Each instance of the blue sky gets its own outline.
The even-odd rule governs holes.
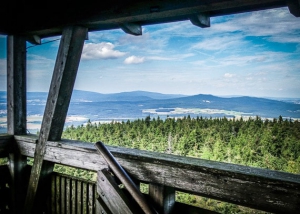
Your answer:
[[[278,9],[211,18],[211,27],[202,29],[193,25],[188,21],[148,26],[143,26],[143,36],[137,36],[128,35],[121,30],[89,32],[89,39],[85,43],[76,82],[75,89],[107,93],[141,90],[173,94],[197,94],[232,95],[244,95],[262,97],[300,97],[300,19],[290,14],[287,8]],[[54,66],[59,40],[44,45],[27,48],[28,91],[48,91]],[[0,90],[6,90],[6,36],[0,36]],[[60,37],[53,37],[42,40],[46,42]],[[28,43],[28,47],[32,45]]]

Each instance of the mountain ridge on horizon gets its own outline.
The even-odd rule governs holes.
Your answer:
[[[298,99],[296,102],[276,100],[246,96],[225,98],[207,94],[200,94],[188,96],[162,94],[154,92],[137,91],[111,94],[103,94],[95,92],[91,92],[78,90],[74,90],[68,112],[68,116],[72,117],[71,121],[66,122],[66,126],[73,124],[78,125],[85,123],[88,117],[91,121],[133,120],[148,117],[146,116],[165,118],[171,117],[178,118],[189,115],[193,117],[201,116],[206,117],[227,117],[231,118],[240,117],[253,117],[258,116],[262,118],[277,118],[280,116],[287,119],[300,120],[300,103]],[[40,119],[44,113],[48,92],[27,92],[27,116],[32,116],[31,123],[36,125],[41,123]],[[6,92],[0,91],[0,117],[3,118],[7,117],[6,101]],[[0,124],[0,132],[5,126],[4,119]]]
[[[291,97],[279,97],[261,96],[239,95],[224,95],[204,94],[200,93],[200,94],[187,95],[183,94],[173,94],[157,92],[139,90],[110,93],[103,93],[91,91],[81,90],[74,89],[73,92],[72,97],[75,95],[79,95],[85,93],[83,94],[88,95],[86,94],[102,96],[107,98],[107,96],[120,97],[125,96],[132,97],[136,96],[143,97],[147,97],[153,99],[165,99],[180,98],[184,97],[203,96],[209,96],[221,98],[239,98],[244,97],[255,98],[259,98],[273,100],[281,101],[290,100],[300,100],[300,96],[299,98]],[[48,93],[49,92],[37,91],[29,91],[26,95],[34,94],[47,95]],[[0,91],[0,95],[4,93],[5,95],[7,91]]]

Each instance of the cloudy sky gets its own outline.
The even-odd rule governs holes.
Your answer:
[[[244,95],[262,97],[300,97],[300,18],[296,18],[290,14],[287,8],[263,11],[211,18],[211,27],[203,29],[195,26],[188,21],[148,26],[143,26],[143,36],[128,35],[121,30],[104,31],[89,33],[89,39],[85,43],[76,82],[75,89],[107,93],[140,90],[174,94],[185,94]],[[28,43],[27,55],[28,91],[48,91],[54,66],[59,40],[46,44],[33,47]],[[6,40],[5,36],[0,36],[0,90],[6,90]],[[58,37],[43,39],[42,43],[58,39]]]

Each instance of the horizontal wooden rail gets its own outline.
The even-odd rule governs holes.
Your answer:
[[[273,212],[277,212],[294,213],[300,209],[300,175],[238,165],[166,154],[116,147],[108,147],[117,160],[132,177],[143,182],[156,183],[161,185],[173,187],[180,191],[192,193],[196,195],[204,196],[257,209]],[[75,167],[96,171],[100,170],[107,167],[105,162],[97,153],[93,144],[76,141],[67,140],[63,140],[58,142],[48,141],[46,150],[45,159],[53,162]],[[36,143],[37,136],[27,136],[15,136],[22,155],[33,157]]]

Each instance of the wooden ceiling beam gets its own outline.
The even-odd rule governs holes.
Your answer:
[[[79,25],[87,28],[91,31],[96,31],[120,28],[120,25],[127,23],[134,23],[141,26],[146,25],[185,20],[189,20],[190,16],[196,14],[207,13],[210,17],[245,12],[261,10],[287,6],[287,0],[218,0],[187,0],[183,1],[179,0],[138,0],[113,0],[104,3],[99,7],[94,6],[93,0],[86,0],[84,4],[81,2],[73,2],[65,5],[60,1],[57,7],[58,0],[53,0],[50,4],[45,7],[40,7],[40,4],[8,4],[2,4],[0,10],[0,33],[5,34],[37,35],[43,38],[54,35],[60,35],[64,26],[73,25]],[[288,0],[291,2],[299,4],[299,0]],[[291,5],[290,10],[295,8]],[[11,0],[16,2],[18,0]]]

